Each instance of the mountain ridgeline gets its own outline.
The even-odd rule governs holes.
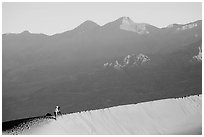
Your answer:
[[[163,28],[158,28],[146,23],[136,23],[128,17],[122,17],[114,21],[101,26],[91,21],[87,21],[72,30],[50,36],[43,34],[34,34],[27,31],[17,34],[11,33],[2,35],[2,54],[3,98],[3,121],[20,118],[42,115],[53,111],[53,108],[57,103],[65,113],[115,106],[123,104],[135,103],[172,97],[180,97],[202,93],[202,22],[201,20],[185,24],[173,24]]]

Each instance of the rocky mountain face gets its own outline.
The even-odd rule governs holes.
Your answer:
[[[63,111],[70,112],[114,106],[124,104],[135,103],[172,97],[180,97],[189,95],[202,93],[202,21],[197,21],[186,24],[174,24],[164,28],[158,28],[146,23],[136,23],[127,17],[122,17],[114,21],[101,26],[91,21],[87,21],[72,30],[50,36],[42,34],[35,34],[25,31],[19,34],[10,33],[2,35],[2,102],[3,121],[19,118],[34,116],[53,112],[53,106],[59,105]]]
[[[151,60],[150,57],[147,56],[141,53],[137,55],[134,54],[128,55],[122,60],[120,59],[121,61],[116,60],[113,62],[107,62],[103,65],[105,69],[106,68],[113,68],[117,70],[121,70],[126,69],[132,67],[137,67],[150,63]],[[200,46],[197,47],[198,52],[195,56],[195,54],[189,59],[184,61],[190,62],[189,63],[191,62],[196,63],[201,63],[202,61],[202,47]],[[194,52],[190,53],[193,54],[193,53]],[[194,50],[196,50],[195,48]]]
[[[193,56],[193,60],[198,62],[202,62],[202,44],[201,47],[198,47],[199,53],[197,55]]]
[[[142,23],[135,23],[128,17],[123,17],[122,22],[120,25],[120,29],[128,31],[136,32],[136,33],[141,35],[143,34],[147,34],[151,33],[147,30],[146,25],[148,24]]]
[[[116,61],[112,63],[108,63],[108,62],[104,64],[104,67],[107,68],[112,67],[118,70],[122,70],[120,69],[131,67],[143,65],[149,62],[150,60],[151,59],[147,56],[141,53],[137,55],[134,54],[128,55],[119,63],[117,59]]]

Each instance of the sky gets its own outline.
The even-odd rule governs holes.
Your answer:
[[[61,3],[63,2],[55,3],[42,2],[36,3],[30,3],[32,2],[25,3],[21,2],[15,3],[5,3],[5,1],[2,5],[2,29],[3,33],[19,33],[27,30],[33,33],[43,33],[49,35],[51,35],[73,29],[82,23],[87,20],[91,20],[100,25],[103,25],[109,22],[111,22],[123,16],[130,17],[134,22],[139,23],[148,23],[155,26],[160,28],[165,27],[169,25],[174,23],[183,24],[191,22],[202,19],[202,2],[193,3],[187,2],[162,3],[156,2],[152,3],[148,2],[138,2],[126,3],[122,2],[94,3]]]

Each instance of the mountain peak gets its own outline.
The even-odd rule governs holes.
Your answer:
[[[98,24],[90,20],[86,20],[86,21],[81,24],[81,25],[84,24],[90,24],[100,26]]]
[[[131,17],[123,16],[119,18],[114,22],[118,22],[119,24],[124,23],[134,22],[129,18]]]
[[[148,25],[144,23],[136,23],[133,21],[128,17],[121,17],[120,20],[121,20],[120,29],[127,31],[130,31],[135,32],[139,34],[149,34],[149,32],[146,27]]]
[[[122,17],[122,23],[125,24],[130,24],[135,23],[128,17],[124,17],[126,16]]]
[[[29,34],[31,33],[27,30],[26,30],[21,33],[23,34]]]
[[[99,25],[96,23],[90,20],[88,20],[86,21],[81,24],[76,28],[74,29],[76,30],[85,31],[86,30],[90,30],[100,26],[101,25]]]

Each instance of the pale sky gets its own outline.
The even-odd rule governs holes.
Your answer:
[[[174,23],[178,23],[183,24],[202,19],[202,2],[192,3],[186,3],[182,2],[180,3],[176,2],[172,3],[146,3],[107,3],[62,3],[24,3],[21,2],[17,3],[2,3],[2,27],[3,33],[19,33],[25,30],[27,30],[33,33],[42,33],[50,35],[70,30],[76,27],[82,23],[87,20],[91,20],[95,22],[100,25],[103,25],[107,23],[115,20],[123,16],[127,16],[131,18],[134,22],[139,23],[148,23],[157,27],[164,27],[170,24]]]

